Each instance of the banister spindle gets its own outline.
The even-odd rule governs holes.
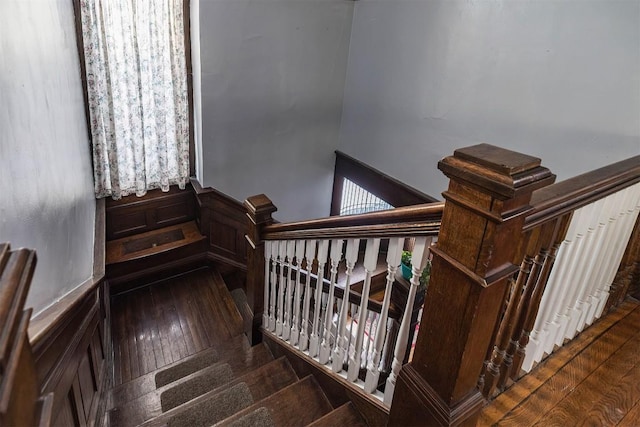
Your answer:
[[[374,340],[373,354],[370,362],[367,368],[367,372],[365,382],[365,391],[369,393],[373,393],[378,385],[380,373],[380,366],[381,356],[386,335],[388,314],[391,298],[392,289],[397,269],[400,264],[401,260],[404,238],[390,238],[387,254],[387,271],[385,291],[381,310]]]
[[[408,340],[411,335],[410,330],[412,312],[416,294],[422,272],[426,265],[429,253],[429,241],[424,237],[416,237],[411,259],[412,267],[412,276],[410,280],[410,286],[404,313],[402,319],[394,353],[394,359],[392,363],[392,369],[387,381],[385,390],[384,401],[385,405],[390,406],[393,398],[397,377],[400,371],[405,356]]]
[[[334,372],[342,372],[345,358],[348,351],[348,346],[349,338],[346,334],[346,326],[348,314],[351,279],[352,273],[358,258],[359,243],[360,239],[348,239],[345,256],[346,270],[346,281],[344,289],[344,296],[340,307],[340,311],[336,333],[336,344],[333,352],[332,361],[332,368]]]
[[[293,289],[293,281],[291,276],[293,263],[293,258],[295,254],[295,240],[288,240],[286,247],[286,284],[285,297],[284,312],[283,331],[282,335],[283,339],[287,340],[290,338],[291,330],[291,316]]]
[[[270,291],[271,295],[270,302],[270,313],[269,330],[275,333],[276,327],[276,319],[277,315],[276,311],[277,303],[277,283],[278,279],[277,272],[277,261],[279,241],[272,241],[266,243],[271,245],[271,261],[270,278],[271,276],[270,285]]]
[[[309,342],[309,318],[311,298],[312,289],[311,286],[311,276],[313,261],[316,251],[317,242],[313,240],[306,241],[305,249],[306,277],[303,308],[303,312],[301,325],[300,338],[298,345],[301,351],[307,350]]]
[[[331,353],[331,331],[333,320],[334,295],[337,278],[338,266],[341,258],[344,241],[340,239],[338,240],[332,240],[331,244],[330,259],[331,263],[330,272],[330,280],[326,311],[325,315],[324,328],[320,351],[319,354],[319,361],[322,365],[328,363]]]
[[[305,244],[305,240],[298,240],[295,244],[296,274],[295,289],[294,302],[294,306],[290,341],[292,345],[298,345],[300,333],[300,314],[302,303],[301,265],[304,256]]]
[[[363,265],[365,270],[365,277],[362,290],[357,327],[356,338],[353,355],[350,355],[348,368],[347,379],[352,382],[357,381],[361,364],[361,356],[363,340],[367,315],[367,311],[371,281],[372,275],[377,265],[377,261],[379,252],[380,242],[378,237],[373,239],[367,239],[367,243],[365,253]]]
[[[317,260],[318,267],[314,302],[313,317],[313,321],[311,326],[312,330],[309,347],[309,352],[312,357],[317,356],[319,351],[321,313],[322,305],[323,281],[325,265],[327,261],[329,241],[327,240],[320,240],[318,246]]]
[[[285,273],[285,261],[287,249],[287,241],[280,241],[278,249],[278,263],[279,269],[278,292],[277,308],[276,327],[276,335],[282,336],[283,331],[285,289],[287,286],[287,281]]]
[[[270,270],[272,251],[272,242],[267,241],[264,245],[265,271],[265,281],[264,300],[263,327],[268,330],[270,329],[270,325],[274,316],[273,313],[274,308],[273,303],[273,298],[270,305],[270,289],[272,285],[270,278],[271,277]]]

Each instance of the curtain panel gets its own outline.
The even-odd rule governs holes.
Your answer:
[[[81,0],[80,5],[92,140],[96,198],[110,196],[116,199],[129,194],[144,195],[147,190],[157,188],[168,191],[170,185],[176,184],[184,189],[189,176],[189,122],[182,0]]]

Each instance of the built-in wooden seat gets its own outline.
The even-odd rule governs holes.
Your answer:
[[[106,264],[111,265],[155,255],[178,248],[194,244],[198,244],[206,238],[200,232],[195,221],[188,222],[174,225],[114,240],[108,241],[106,245]]]

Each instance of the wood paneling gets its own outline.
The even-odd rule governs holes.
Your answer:
[[[202,188],[197,181],[192,180],[192,185],[195,191],[198,209],[198,222],[201,233],[207,236],[208,240],[207,251],[208,258],[218,266],[221,272],[229,271],[230,268],[246,271],[247,253],[245,236],[247,232],[247,222],[246,211],[242,203],[211,188]]]
[[[153,230],[160,228],[193,220],[196,216],[194,195],[189,185],[184,191],[173,185],[168,193],[160,190],[150,190],[143,198],[132,195],[124,197],[119,200],[106,199],[106,240],[112,240]]]

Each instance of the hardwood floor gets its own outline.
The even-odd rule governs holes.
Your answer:
[[[615,312],[611,313],[586,330],[577,338],[538,365],[531,373],[523,378],[484,408],[478,425],[529,426],[572,426],[576,425],[599,426],[640,426],[640,303],[629,298]]]
[[[484,408],[478,425],[531,426],[570,426],[577,425],[610,426],[640,426],[640,303],[629,298],[615,311],[609,314],[584,331],[580,336],[559,350]],[[225,285],[219,274],[213,270],[203,269],[114,297],[112,303],[115,385],[121,384],[208,348],[224,346],[242,333],[242,321],[228,293],[221,291]]]
[[[118,385],[210,347],[214,347],[242,333],[242,321],[227,293],[220,291],[225,285],[217,271],[203,269],[113,297],[112,305],[115,385]]]

